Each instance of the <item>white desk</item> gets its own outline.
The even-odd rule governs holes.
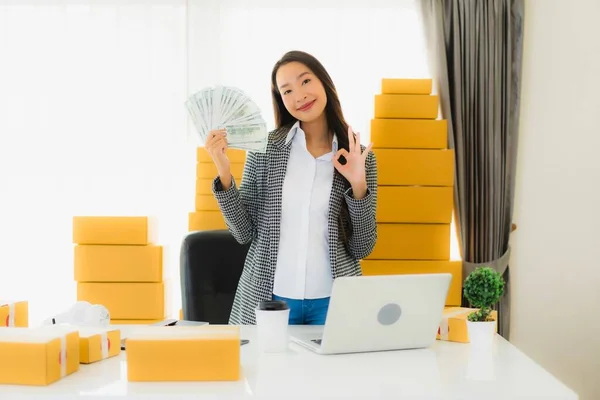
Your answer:
[[[344,355],[320,356],[292,343],[286,354],[256,354],[253,326],[243,326],[241,338],[250,339],[250,343],[241,347],[242,378],[237,382],[129,383],[127,379],[126,354],[91,365],[81,365],[80,371],[46,387],[8,386],[0,385],[0,399],[51,399],[62,400],[81,397],[112,398],[209,399],[213,400],[230,399],[420,399],[510,399],[514,398],[559,399],[578,399],[577,395],[501,337],[496,335],[493,351],[487,356],[478,356],[470,352],[470,345],[438,341],[428,349]],[[292,332],[307,331],[320,328],[306,326],[291,326]]]

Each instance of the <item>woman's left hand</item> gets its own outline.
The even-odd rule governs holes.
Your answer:
[[[349,146],[349,151],[342,149],[338,150],[334,157],[334,166],[348,181],[352,185],[353,193],[355,198],[361,198],[365,196],[367,191],[366,172],[365,168],[366,158],[372,147],[372,142],[367,146],[364,152],[361,151],[360,138],[359,132],[355,134],[349,126],[348,132]],[[339,160],[340,156],[344,156],[346,162],[343,166]]]

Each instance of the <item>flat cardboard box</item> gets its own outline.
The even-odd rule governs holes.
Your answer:
[[[159,319],[165,317],[165,299],[164,282],[153,283],[111,282],[107,283],[87,282],[77,282],[77,301],[87,301],[93,304],[100,304],[107,308],[110,314],[111,319]]]
[[[216,199],[213,194],[203,195],[196,194],[195,199],[195,211],[220,211],[220,208]]]
[[[79,351],[79,334],[77,328],[54,325],[40,328],[14,328],[0,329],[0,384],[6,384],[40,386],[46,386],[78,371],[80,366]]]
[[[121,351],[121,338],[119,329],[101,328],[80,328],[79,330],[80,342],[80,363],[84,364],[88,364],[96,362],[119,355]]]
[[[212,195],[214,196],[212,189],[214,178],[203,178],[201,179],[196,179],[196,192],[195,190],[196,195]],[[236,178],[236,183],[240,181]]]
[[[416,119],[372,119],[370,126],[371,141],[373,144],[373,148],[387,148],[426,149],[446,149],[448,146],[448,130],[447,121],[438,119],[434,120]]]
[[[198,162],[196,168],[196,179],[213,179],[218,176],[218,172],[216,167],[213,162]],[[236,178],[236,182],[241,182],[241,178],[243,175],[244,163],[232,163],[230,164],[231,174]]]
[[[452,221],[454,187],[399,186],[382,186],[378,188],[378,198],[376,216],[377,223],[433,223],[450,224]]]
[[[240,331],[238,326],[205,325],[199,326],[147,327],[143,329],[137,329],[127,336],[127,372],[129,381],[145,382],[152,381],[236,381],[240,379]]]
[[[454,150],[449,150],[393,149],[374,149],[373,151],[376,157],[378,169],[378,184],[384,186],[410,186],[414,185],[423,186],[453,186],[454,182]]]
[[[382,224],[378,223],[377,228],[378,238],[373,250],[366,259],[393,260],[441,260],[448,261],[450,258],[450,224]]]
[[[407,95],[401,94],[380,94],[375,96],[375,107],[374,118],[381,118],[436,119],[438,116],[439,96],[435,95],[417,95],[411,94]]]
[[[148,217],[144,216],[73,216],[73,236],[72,240],[74,244],[94,244],[117,245],[147,245],[152,243],[153,239],[153,231]]]
[[[242,150],[228,148],[225,152],[231,163],[244,163],[246,159],[246,151]],[[196,161],[200,163],[200,162],[205,163],[212,163],[213,161],[209,154],[204,147],[198,147],[196,154]]]
[[[74,279],[79,282],[161,282],[163,278],[163,247],[158,245],[74,245]]]
[[[450,307],[443,310],[443,317],[436,337],[438,341],[441,340],[464,343],[469,343],[467,323],[467,318],[470,313],[478,310],[474,308]],[[497,311],[493,310],[491,313],[492,318],[496,321],[495,328],[495,332],[497,332]]]
[[[28,327],[29,323],[28,312],[28,301],[22,301],[0,300],[0,327]]]
[[[432,79],[425,78],[421,79],[395,78],[382,78],[381,92],[384,94],[416,94],[427,95],[432,93]]]
[[[228,229],[221,211],[199,211],[195,212],[190,212],[188,216],[188,229],[191,233],[193,231],[216,230],[226,230]]]

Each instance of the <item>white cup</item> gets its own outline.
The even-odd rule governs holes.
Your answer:
[[[290,310],[286,302],[282,301],[261,301],[255,311],[256,315],[257,343],[260,351],[270,353],[283,352],[287,351],[289,341],[288,330],[288,326]]]

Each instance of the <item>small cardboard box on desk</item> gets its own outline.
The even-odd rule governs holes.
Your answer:
[[[464,343],[469,343],[467,324],[467,318],[469,314],[478,310],[474,308],[453,307],[449,307],[444,309],[441,323],[439,329],[438,327],[437,339],[441,340]],[[490,316],[497,321],[497,311],[493,310]],[[496,323],[495,331],[497,332],[497,325]]]
[[[0,329],[0,384],[12,384],[42,386],[48,385],[78,371],[80,366],[79,353],[79,334],[77,329],[60,326],[50,326],[41,328],[16,328]]]
[[[79,328],[80,342],[80,363],[84,364],[88,364],[96,362],[119,355],[121,351],[121,337],[120,330],[116,329],[100,328]]]
[[[204,325],[202,326],[177,326],[167,327],[153,326],[138,330],[127,336],[127,354],[128,381],[237,381],[240,377],[240,332],[239,327],[234,326]]]
[[[28,301],[12,301],[0,300],[0,327],[28,327],[29,320],[28,315]]]

